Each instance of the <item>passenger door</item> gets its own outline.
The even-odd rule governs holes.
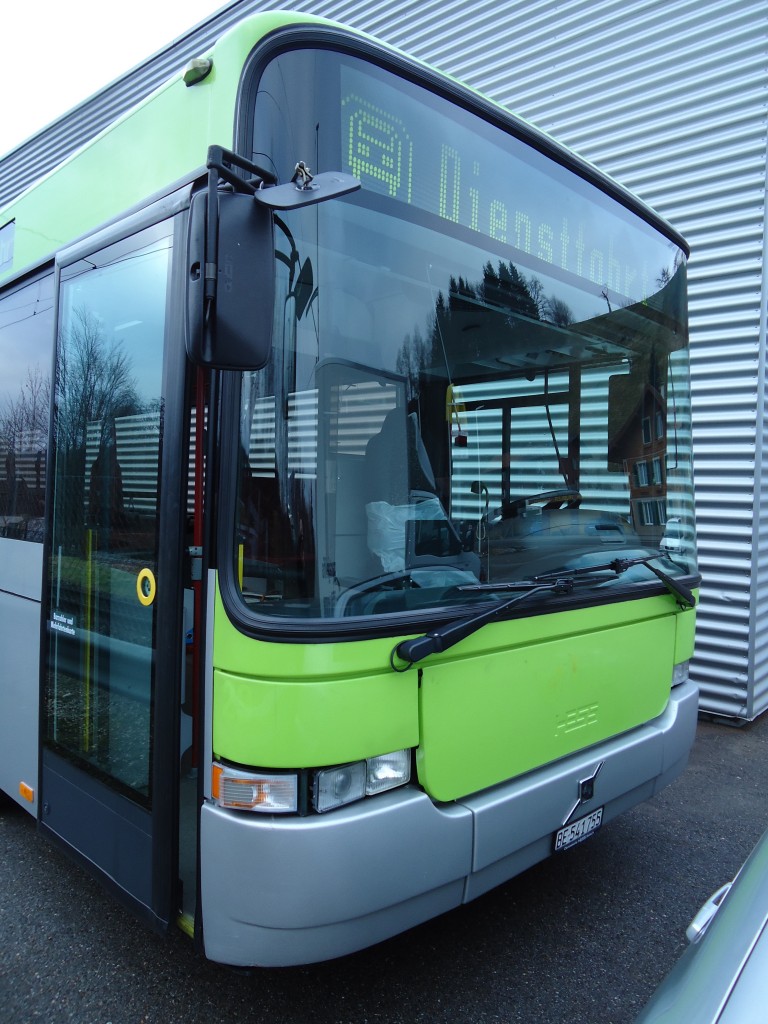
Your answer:
[[[179,445],[184,370],[182,348],[171,317],[173,220],[164,220],[92,251],[83,246],[60,266],[49,542],[46,551],[47,610],[43,628],[43,736],[40,824],[78,854],[120,894],[157,924],[164,925],[173,913],[176,854],[179,677],[182,648],[180,602],[181,503],[173,497],[180,492],[182,456]]]

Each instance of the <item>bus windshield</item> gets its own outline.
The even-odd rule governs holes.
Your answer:
[[[364,187],[353,196],[276,216],[274,345],[267,367],[241,376],[234,562],[241,599],[257,614],[326,620],[413,612],[489,599],[489,589],[546,575],[599,566],[614,558],[638,560],[627,572],[594,575],[595,598],[609,599],[613,589],[657,581],[644,558],[672,577],[695,574],[684,253],[671,239],[577,173],[476,114],[364,61],[328,50],[283,53],[267,66],[260,79],[254,122],[253,160],[270,159],[284,176],[298,159],[358,175]]]

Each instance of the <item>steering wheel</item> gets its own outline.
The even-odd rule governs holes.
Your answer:
[[[505,519],[513,518],[532,504],[543,503],[544,510],[554,510],[564,507],[572,509],[578,508],[582,499],[582,495],[576,488],[564,487],[516,498],[493,510],[489,511],[486,518],[490,524],[497,523]]]

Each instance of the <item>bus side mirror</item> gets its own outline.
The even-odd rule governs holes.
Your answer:
[[[192,362],[202,367],[231,370],[258,370],[268,362],[272,345],[274,295],[275,286],[273,217],[270,210],[246,194],[217,192],[214,198],[219,207],[209,216],[209,193],[201,192],[193,197],[190,213],[187,276],[186,348]],[[217,234],[211,249],[210,232]],[[217,255],[214,263],[208,256],[212,251]]]
[[[274,176],[222,146],[210,146],[207,157],[208,189],[194,196],[190,211],[188,244],[186,342],[188,357],[197,365],[208,368],[244,371],[262,369],[270,358],[272,342],[275,275],[274,210],[293,210],[343,196],[362,187],[359,179],[342,172],[326,172],[313,176],[304,162],[297,163],[292,180],[277,186]],[[299,317],[312,297],[311,263],[307,260],[302,266],[294,296],[301,306]],[[219,183],[224,183],[231,191],[220,190]],[[242,177],[235,169],[246,172],[249,177]]]

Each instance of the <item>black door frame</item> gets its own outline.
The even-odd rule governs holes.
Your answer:
[[[154,658],[154,703],[150,741],[151,777],[150,810],[51,749],[44,743],[45,689],[48,655],[48,625],[51,613],[47,573],[44,581],[41,639],[40,799],[38,803],[38,828],[103,882],[117,897],[158,930],[165,930],[176,918],[178,907],[178,813],[179,723],[183,646],[183,568],[187,490],[188,436],[184,428],[186,421],[187,369],[184,340],[186,218],[191,189],[189,185],[100,230],[62,251],[56,259],[56,329],[58,333],[58,301],[61,270],[79,259],[163,221],[173,221],[173,250],[168,291],[162,377],[162,446],[160,459],[157,579],[158,584]],[[52,481],[53,459],[49,456],[44,566],[51,565]]]

